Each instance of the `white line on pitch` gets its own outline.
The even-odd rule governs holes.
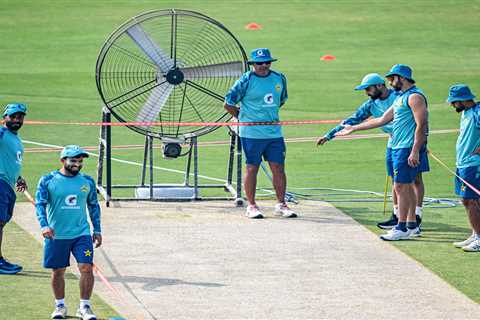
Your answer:
[[[57,148],[60,150],[64,147],[62,146],[49,144],[32,141],[28,140],[23,140],[22,138],[22,142],[29,144],[37,145],[40,146],[53,148]],[[111,160],[117,162],[136,166],[143,167],[143,164],[141,163],[125,160],[114,158],[112,156]],[[170,172],[182,174],[186,173],[183,171],[172,169],[155,166],[152,167],[155,169]],[[225,183],[228,181],[221,179],[215,178],[202,175],[198,175],[198,177],[213,181],[221,182]],[[90,152],[86,152],[90,155],[98,158],[99,156],[98,154]],[[193,173],[190,173],[191,176],[193,176]]]

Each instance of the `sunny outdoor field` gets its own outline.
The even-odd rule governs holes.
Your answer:
[[[450,84],[468,83],[473,91],[480,95],[480,51],[478,47],[480,0],[357,1],[353,0],[325,1],[142,1],[0,0],[0,105],[15,101],[29,104],[28,120],[63,121],[100,121],[102,104],[95,82],[95,64],[99,50],[111,32],[131,17],[148,10],[174,8],[198,11],[223,23],[239,40],[247,52],[256,47],[269,47],[278,61],[271,67],[287,75],[289,99],[281,113],[282,120],[341,119],[349,115],[366,99],[365,93],[352,90],[367,72],[385,74],[394,63],[410,64],[417,84],[427,94],[431,131],[459,128],[459,117],[445,102]],[[334,141],[317,148],[313,139],[324,134],[332,125],[284,126],[285,138],[312,138],[305,142],[288,143],[287,160],[288,183],[292,191],[305,192],[295,188],[337,188],[383,192],[385,184],[384,157],[386,138]],[[392,244],[418,261],[476,302],[480,302],[480,277],[478,270],[480,255],[463,253],[452,246],[451,242],[466,238],[471,232],[462,206],[446,209],[424,208],[424,235],[420,240],[400,242]],[[13,223],[5,231],[4,254],[13,261],[22,263],[28,272],[26,276],[1,276],[0,281],[0,319],[15,312],[15,319],[38,319],[50,313],[53,305],[47,271],[41,268],[41,246]],[[26,125],[21,132],[22,139],[38,144],[25,143],[24,173],[33,195],[39,176],[59,167],[58,152],[31,152],[39,144],[97,146],[99,135],[99,127],[55,125]],[[375,233],[380,233],[375,224],[384,218],[382,202],[339,202],[336,206]],[[453,176],[431,158],[431,172],[424,177],[427,197],[454,199]],[[228,149],[225,145],[200,147],[200,173],[206,176],[223,179]],[[456,133],[431,134],[428,141],[430,150],[450,167],[454,169]],[[119,183],[139,183],[140,167],[114,162],[114,179]],[[113,145],[144,144],[144,137],[126,128],[114,128]],[[113,156],[118,159],[142,162],[143,150],[114,150]],[[155,171],[157,183],[182,182],[182,175]],[[199,138],[199,142],[228,140],[226,129],[221,128],[213,133]],[[98,315],[105,318],[114,316],[116,312],[96,300]],[[68,283],[69,300],[77,301],[76,282],[72,274]],[[183,169],[184,161],[160,161],[156,165],[167,168]],[[85,172],[96,177],[96,157],[86,160]],[[252,21],[264,26],[261,30],[246,30],[244,26]],[[271,187],[267,178],[261,174],[259,187]],[[321,61],[320,57],[329,54],[337,57],[335,61]],[[316,196],[327,201],[332,196]]]

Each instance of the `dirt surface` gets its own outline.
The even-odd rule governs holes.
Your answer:
[[[317,319],[321,318],[352,319],[394,318],[405,319],[480,319],[480,307],[425,268],[330,205],[321,202],[305,201],[293,208],[301,215],[296,220],[273,217],[273,202],[263,201],[259,203],[268,218],[261,220],[249,220],[243,216],[244,208],[235,208],[231,202],[160,203],[124,202],[106,209],[102,204],[103,248],[95,251],[95,262],[119,294],[115,294],[97,277],[95,291],[128,319]],[[18,203],[14,221],[41,241],[39,228],[30,203]]]

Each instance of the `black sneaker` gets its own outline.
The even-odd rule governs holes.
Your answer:
[[[393,213],[389,220],[382,222],[378,223],[377,226],[381,229],[391,229],[398,224],[398,219]]]
[[[420,227],[422,222],[422,218],[418,215],[416,215],[416,222],[418,227]]]

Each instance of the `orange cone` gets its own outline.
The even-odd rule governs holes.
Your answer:
[[[336,57],[333,55],[325,55],[320,58],[320,59],[324,61],[329,61],[336,60]]]
[[[262,29],[262,26],[259,24],[253,22],[251,23],[250,23],[244,26],[248,30],[258,30]]]

